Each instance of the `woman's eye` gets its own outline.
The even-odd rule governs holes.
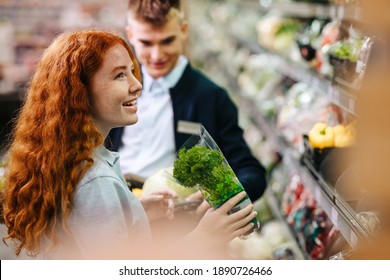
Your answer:
[[[114,77],[117,78],[121,78],[125,77],[125,74],[122,72],[118,74]]]

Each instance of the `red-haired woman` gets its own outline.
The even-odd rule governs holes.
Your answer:
[[[27,254],[44,258],[104,258],[141,257],[150,241],[150,220],[173,215],[173,200],[176,194],[168,189],[137,199],[129,190],[120,171],[118,154],[104,149],[103,142],[111,128],[135,124],[137,120],[137,99],[141,90],[140,70],[131,50],[122,37],[108,31],[90,29],[61,33],[46,50],[37,66],[17,121],[9,153],[5,184],[4,216],[8,232],[6,238],[15,241],[17,256],[24,249]],[[219,210],[208,210],[195,230],[185,238],[190,239],[217,236],[218,241],[226,241],[250,231],[254,214],[252,205],[232,215],[226,213],[242,198],[242,194],[235,197]]]

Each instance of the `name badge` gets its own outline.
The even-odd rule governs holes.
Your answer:
[[[200,133],[201,124],[202,123],[179,120],[178,123],[177,131],[180,133],[190,134],[197,135]]]

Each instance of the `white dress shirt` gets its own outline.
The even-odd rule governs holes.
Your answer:
[[[172,165],[176,157],[176,151],[174,135],[174,130],[173,109],[169,89],[175,86],[181,77],[188,62],[187,58],[180,56],[177,64],[173,70],[166,76],[154,80],[146,71],[145,67],[142,66],[143,80],[143,90],[141,96],[137,99],[138,113],[138,122],[133,125],[125,127],[121,140],[123,144],[119,147],[120,159],[121,157],[120,165],[121,169],[124,174],[130,173],[145,178],[149,177],[161,169]]]

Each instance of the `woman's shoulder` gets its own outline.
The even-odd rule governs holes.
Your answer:
[[[119,156],[117,153],[109,151],[104,147],[98,149],[93,158],[94,163],[90,169],[84,174],[79,183],[78,188],[85,188],[91,185],[96,187],[101,185],[105,186],[110,185],[122,185],[126,186],[126,182],[124,180],[121,172],[119,166]]]

